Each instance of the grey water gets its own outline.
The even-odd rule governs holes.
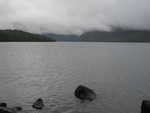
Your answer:
[[[22,106],[24,110],[23,113],[92,113],[140,113],[140,107],[142,99],[150,99],[150,43],[83,43],[85,42],[77,43],[66,42],[42,43],[25,43],[0,43],[0,102],[7,102],[9,106]],[[82,103],[74,97],[73,93],[76,87],[81,84],[85,85],[87,86],[95,91],[97,95],[97,99],[91,102]],[[35,111],[31,106],[34,101],[41,96],[45,103],[45,108],[40,111]]]

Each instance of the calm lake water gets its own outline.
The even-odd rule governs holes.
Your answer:
[[[140,107],[142,99],[150,99],[150,44],[138,43],[72,43],[56,42],[54,43],[0,43],[0,102],[7,102],[9,106],[22,106],[24,109],[23,113],[38,113],[33,109],[32,109],[31,105],[37,98],[42,97],[45,103],[45,109],[37,112],[40,113],[140,113]],[[97,95],[97,99],[92,102],[81,103],[74,97],[73,93],[76,87],[81,84],[82,84],[94,89]]]

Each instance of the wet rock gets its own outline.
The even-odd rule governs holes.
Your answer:
[[[96,99],[96,93],[91,89],[85,86],[81,85],[79,85],[75,91],[74,94],[77,98],[83,101],[87,100],[92,101],[95,99]]]
[[[150,101],[148,100],[143,100],[141,108],[141,113],[150,113]]]
[[[7,103],[0,103],[0,107],[7,107]]]
[[[38,109],[39,110],[43,109],[44,105],[44,103],[42,99],[40,98],[38,99],[34,102],[32,106],[34,109]]]

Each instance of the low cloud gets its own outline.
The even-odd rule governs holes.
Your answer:
[[[150,10],[149,3],[150,5],[150,0],[0,0],[0,29],[18,29],[25,30],[31,32],[41,33],[46,32],[56,33],[71,34],[80,34],[86,31],[93,30],[104,30],[108,31],[111,30],[111,26],[126,28],[135,29],[143,29],[150,30]]]

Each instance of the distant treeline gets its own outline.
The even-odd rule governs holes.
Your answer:
[[[87,32],[81,35],[80,37],[82,41],[91,42],[150,42],[150,31],[144,30],[124,30],[118,29],[110,32],[102,31],[93,31]]]
[[[102,31],[92,31],[83,33],[81,36],[74,35],[70,35],[52,34],[41,34],[43,35],[29,33],[27,32],[16,30],[0,30],[0,42],[51,42],[60,41],[81,42],[150,42],[150,31],[146,30],[126,30],[118,29],[110,32]]]
[[[55,42],[55,39],[50,38],[42,35],[34,34],[22,31],[16,30],[0,30],[0,42]]]

